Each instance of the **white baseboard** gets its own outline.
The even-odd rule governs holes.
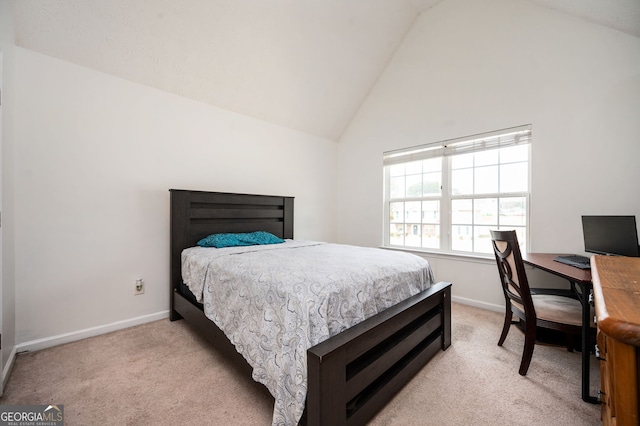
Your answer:
[[[504,313],[505,308],[504,305],[497,305],[466,298],[457,296],[452,296],[451,299],[454,302],[487,310],[502,313]]]
[[[29,351],[35,351],[79,340],[100,335],[114,331],[138,325],[163,319],[169,317],[169,310],[159,312],[130,319],[68,333],[50,337],[29,341],[16,345],[14,352],[19,353]]]

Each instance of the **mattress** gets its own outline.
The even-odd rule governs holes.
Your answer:
[[[272,425],[297,425],[305,407],[307,387],[307,349],[376,314],[428,288],[435,281],[432,270],[426,259],[403,252],[309,241],[287,240],[282,244],[223,248],[224,249],[193,247],[182,251],[182,270],[183,280],[198,302],[202,303],[205,315],[221,329],[253,369],[253,379],[265,385],[275,398]]]

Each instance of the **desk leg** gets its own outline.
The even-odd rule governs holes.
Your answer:
[[[589,301],[589,297],[590,289],[585,286],[580,286],[582,291],[580,299],[582,306],[582,336],[581,340],[582,362],[582,397],[583,401],[591,403],[598,403],[597,398],[589,395],[590,379],[590,354],[591,354],[590,341],[589,335],[591,318],[590,317],[591,313]]]

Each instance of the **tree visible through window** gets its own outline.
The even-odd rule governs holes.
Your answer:
[[[531,127],[529,125],[384,153],[385,195],[385,246],[474,253],[492,253],[490,234],[490,229],[515,229],[522,244],[526,244],[527,238],[529,188],[529,160]]]

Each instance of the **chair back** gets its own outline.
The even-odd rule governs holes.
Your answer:
[[[503,291],[506,301],[508,310],[512,306],[514,301],[519,309],[524,311],[525,316],[529,318],[535,318],[536,316],[529,285],[527,279],[516,233],[514,230],[504,231],[495,231],[491,230],[492,243],[495,257],[500,276]]]

